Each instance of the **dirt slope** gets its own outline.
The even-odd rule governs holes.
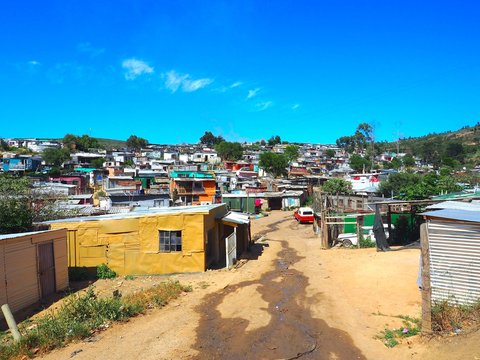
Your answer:
[[[65,359],[73,356],[77,359],[355,359],[480,359],[480,338],[479,333],[439,340],[413,339],[392,349],[386,348],[381,341],[374,338],[385,328],[399,326],[401,322],[395,315],[420,316],[420,294],[416,286],[419,250],[412,249],[379,254],[373,249],[358,250],[336,249],[325,251],[319,249],[319,240],[313,234],[309,225],[299,225],[292,218],[290,213],[273,212],[271,216],[253,221],[253,233],[263,233],[267,240],[254,246],[251,260],[237,270],[210,271],[200,274],[174,276],[182,282],[192,284],[194,291],[170,304],[165,308],[134,319],[127,323],[113,326],[87,342],[73,344],[47,355],[45,359]],[[129,282],[117,280],[97,283],[102,292],[116,288],[126,291],[161,281],[164,277],[148,277]]]

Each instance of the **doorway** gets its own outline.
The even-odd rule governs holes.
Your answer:
[[[41,295],[42,299],[43,299],[55,293],[56,289],[55,282],[55,268],[54,255],[53,242],[48,243],[38,244],[39,273],[40,279]]]

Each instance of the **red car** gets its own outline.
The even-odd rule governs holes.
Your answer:
[[[314,214],[313,209],[312,209],[308,207],[302,207],[298,209],[298,210],[294,212],[294,216],[299,223],[313,223],[314,221]]]

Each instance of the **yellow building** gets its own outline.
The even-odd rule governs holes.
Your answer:
[[[237,234],[237,227],[240,227],[236,240],[238,257],[247,247],[250,240],[248,221],[239,221],[227,213],[225,203],[216,205],[177,207],[153,209],[122,214],[66,219],[47,222],[51,229],[67,228],[68,256],[69,267],[83,267],[92,268],[104,263],[120,275],[135,274],[163,274],[187,272],[201,272],[211,265],[220,266],[225,263],[225,238],[233,233]]]

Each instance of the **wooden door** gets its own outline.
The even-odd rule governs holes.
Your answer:
[[[53,243],[38,244],[39,271],[41,291],[41,297],[44,298],[56,292],[55,279],[55,271],[54,254]]]

